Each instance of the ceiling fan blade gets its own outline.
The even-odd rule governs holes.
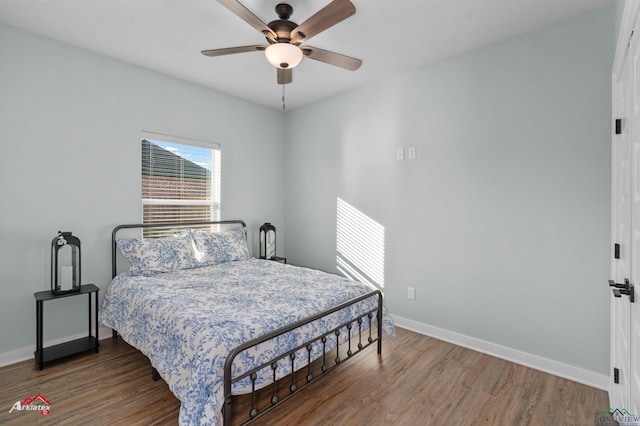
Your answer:
[[[247,45],[249,46],[244,46],[225,48],[206,50],[200,51],[204,56],[214,57],[226,55],[233,54],[250,52],[259,51],[264,51],[267,46],[265,45]]]
[[[354,5],[348,0],[334,0],[302,23],[291,32],[291,43],[298,43],[303,40],[307,40],[319,33],[329,28],[347,18],[355,14],[356,10]]]
[[[265,35],[270,41],[276,42],[277,37],[274,31],[270,29],[267,25],[242,4],[236,0],[218,0],[218,2],[256,29]]]
[[[284,85],[284,84],[288,84],[292,82],[292,70],[291,68],[285,69],[277,68],[277,84]]]
[[[363,64],[361,60],[344,55],[309,46],[303,46],[301,48],[305,56],[312,59],[349,70],[354,71],[358,69]]]

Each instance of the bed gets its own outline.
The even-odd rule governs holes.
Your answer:
[[[342,277],[311,269],[250,257],[246,237],[246,224],[241,220],[174,224],[119,225],[112,232],[112,279],[101,304],[100,321],[149,358],[153,368],[165,381],[174,395],[181,401],[180,424],[187,425],[247,424],[257,419],[368,347],[376,347],[381,354],[382,332],[394,336],[393,323],[383,311],[382,293],[378,290]],[[243,407],[239,416],[236,402]],[[130,265],[122,272],[122,264]]]

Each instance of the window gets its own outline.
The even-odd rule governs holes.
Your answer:
[[[143,223],[191,222],[220,220],[220,145],[169,136],[144,132],[141,142],[141,168]],[[145,236],[160,236],[156,233],[145,232]]]

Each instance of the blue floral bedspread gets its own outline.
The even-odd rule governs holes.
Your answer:
[[[149,276],[131,276],[126,273],[118,275],[107,288],[100,312],[101,323],[119,332],[123,339],[146,355],[181,403],[180,425],[216,425],[222,423],[224,363],[229,352],[244,342],[323,311],[371,291],[370,287],[336,275],[266,260],[250,259],[211,266]],[[318,336],[318,330],[328,330],[353,318],[355,312],[361,313],[376,307],[378,298],[368,298],[351,308],[286,334],[274,341],[267,342],[254,349],[242,353],[234,360],[233,369],[235,375],[266,361],[303,343],[301,339]],[[383,331],[390,336],[395,336],[392,321],[384,314]],[[234,394],[249,391],[249,383],[241,382],[233,386]],[[258,376],[257,387],[264,386],[271,377]],[[288,373],[285,363],[279,375]]]

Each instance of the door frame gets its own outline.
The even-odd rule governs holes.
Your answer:
[[[627,1],[625,3],[618,35],[612,73],[611,85],[612,89],[612,124],[619,118],[623,118],[620,103],[620,89],[617,81],[623,74],[626,66],[629,74],[629,89],[626,96],[629,103],[633,85],[637,84],[628,60],[632,35],[638,21],[640,9],[640,1]],[[617,335],[618,328],[623,326],[628,327],[629,331],[628,341],[629,359],[631,355],[632,334],[631,327],[631,307],[626,303],[622,306],[611,296],[611,323],[610,349],[611,376],[609,393],[610,405],[615,408],[626,408],[630,402],[632,372],[630,362],[623,366],[625,371],[621,374],[622,384],[614,384],[613,373],[619,350]],[[617,169],[619,136],[612,130],[612,207],[611,234],[612,238],[611,247],[611,278],[616,279],[623,279],[617,276],[618,271],[614,251],[614,245],[617,241],[619,218],[617,194],[619,183]],[[640,167],[640,164],[634,164],[632,148],[633,140],[630,140],[629,160],[631,165],[629,181],[622,184],[632,184],[631,180],[635,178],[633,169]],[[625,316],[615,311],[615,309],[629,309],[627,317],[629,324],[616,324],[617,319],[624,321]],[[633,126],[628,123],[623,123],[629,132]],[[636,40],[640,37],[640,25],[637,25],[639,34],[635,34]],[[628,104],[627,111],[629,116],[633,115]],[[628,247],[622,247],[628,252],[631,248],[631,243]],[[630,269],[628,278],[636,279],[639,277],[632,277]],[[632,257],[640,254],[631,252]],[[630,220],[633,225],[633,211]],[[631,268],[631,258],[629,258],[629,267]],[[627,388],[617,388],[621,385]]]

